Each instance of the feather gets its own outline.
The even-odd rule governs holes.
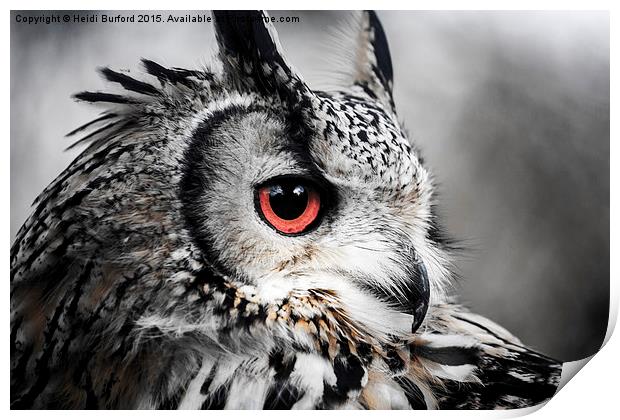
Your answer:
[[[103,113],[105,114],[100,117],[95,119],[88,122],[66,134],[65,137],[69,137],[74,135],[90,127],[108,119],[117,117],[117,114],[111,113]]]
[[[125,74],[116,72],[108,68],[100,68],[100,73],[109,81],[121,84],[122,87],[130,91],[152,96],[160,94],[159,90],[151,85],[145,82],[140,81],[129,76]]]
[[[136,99],[121,95],[101,92],[93,92],[85,91],[73,95],[74,98],[81,101],[90,102],[103,102],[117,104],[133,104],[138,103]]]

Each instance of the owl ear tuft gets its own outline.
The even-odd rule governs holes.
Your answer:
[[[266,12],[262,11],[213,11],[214,22],[220,57],[224,65],[224,71],[234,84],[245,90],[254,90],[266,95],[277,94],[282,97],[287,97],[308,90],[302,79],[293,69],[284,57],[275,29]]]
[[[354,69],[354,84],[362,87],[365,91],[378,99],[391,108],[394,107],[392,96],[393,76],[391,57],[385,33],[377,15],[375,11],[363,11],[359,17],[358,23]]]

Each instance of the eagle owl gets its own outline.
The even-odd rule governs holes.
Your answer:
[[[39,195],[32,214],[18,233],[11,251],[11,407],[16,408],[266,408],[362,408],[366,409],[497,408],[527,407],[548,400],[557,388],[562,364],[526,348],[505,329],[459,306],[446,291],[451,281],[451,247],[436,222],[432,179],[398,119],[392,95],[393,75],[386,37],[375,12],[358,13],[350,41],[350,81],[344,89],[331,92],[313,90],[286,60],[274,29],[263,12],[213,12],[219,55],[212,67],[200,71],[166,67],[144,59],[144,75],[138,78],[106,68],[100,71],[107,80],[121,87],[123,93],[81,92],[75,98],[107,107],[101,116],[69,134],[82,133],[86,149]]]

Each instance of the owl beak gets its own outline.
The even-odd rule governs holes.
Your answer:
[[[412,333],[416,332],[424,320],[429,307],[430,297],[430,284],[426,268],[423,262],[418,259],[417,260],[414,267],[415,271],[414,276],[415,282],[410,291],[409,301],[411,305],[409,309],[414,318],[412,326]]]

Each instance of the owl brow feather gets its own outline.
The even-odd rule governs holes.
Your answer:
[[[215,77],[213,73],[206,71],[200,71],[184,69],[175,67],[171,68],[167,68],[151,60],[143,58],[141,61],[147,73],[157,78],[160,82],[164,83],[168,82],[174,84],[178,83],[187,85],[193,87],[194,85],[190,78],[195,78],[210,81],[214,81]]]
[[[116,113],[104,113],[101,117],[97,118],[86,123],[73,130],[65,135],[65,137],[70,137],[78,133],[87,129],[93,125],[97,124],[104,121],[118,116]]]
[[[85,143],[104,138],[112,139],[135,123],[135,119],[141,115],[148,116],[150,111],[140,108],[150,103],[143,98],[120,94],[97,91],[82,91],[71,96],[76,100],[91,103],[104,103],[130,107],[127,109],[107,110],[101,116],[86,123],[66,134],[65,137],[70,137],[89,129],[94,128],[107,121],[114,120],[108,124],[96,129],[67,147],[65,152]],[[178,68],[168,69],[150,60],[143,59],[142,63],[147,73],[157,78],[162,84],[162,88],[158,89],[151,84],[129,76],[106,67],[99,69],[99,73],[108,81],[119,84],[127,91],[163,100],[166,95],[163,88],[168,84],[174,85],[178,83],[196,89],[198,85],[192,78],[213,82],[215,79],[213,74],[207,71],[202,72],[182,69]],[[130,109],[135,109],[137,113],[133,113]]]
[[[133,92],[153,96],[161,95],[161,91],[150,84],[133,78],[125,74],[114,71],[108,67],[98,69],[105,79],[111,82],[120,84],[125,89]]]

